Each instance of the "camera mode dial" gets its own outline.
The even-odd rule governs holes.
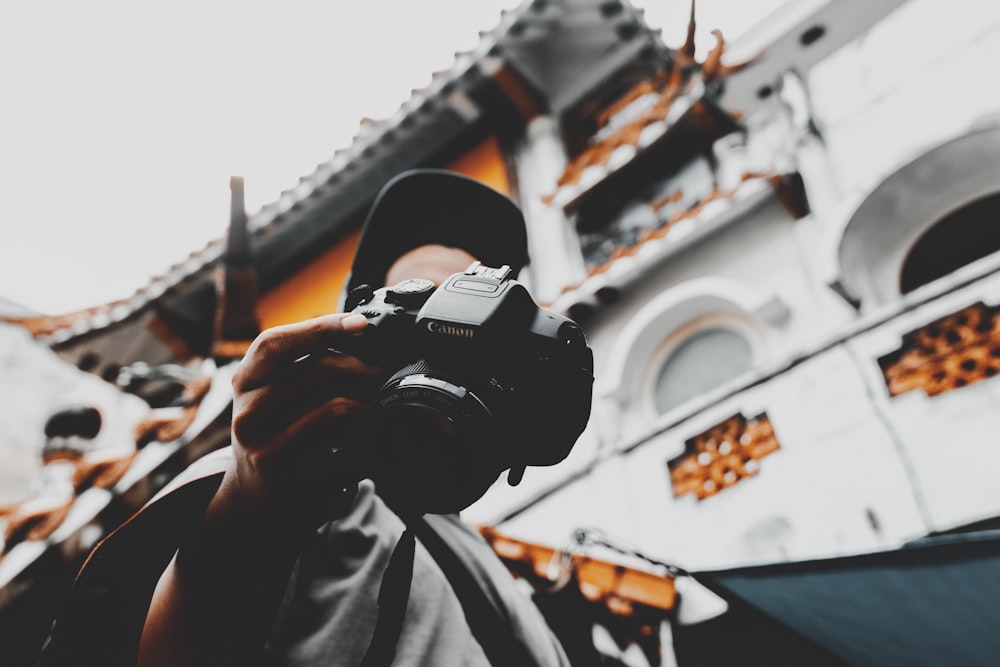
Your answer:
[[[426,301],[427,297],[435,288],[434,282],[424,279],[416,278],[402,281],[387,289],[385,300],[388,303],[399,305],[408,308],[416,307],[421,305]]]

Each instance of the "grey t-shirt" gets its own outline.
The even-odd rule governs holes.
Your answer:
[[[118,528],[93,551],[56,620],[41,657],[40,665],[108,666],[134,664],[147,607],[157,580],[186,534],[193,534],[232,454],[226,447],[196,461],[145,507]],[[271,633],[267,639],[267,664],[294,667],[358,666],[371,643],[378,616],[378,596],[384,574],[404,528],[402,521],[381,502],[370,482],[363,482],[349,515],[323,526],[304,548],[292,574]],[[478,667],[490,664],[468,625],[461,604],[443,572],[418,540],[413,558],[413,573],[392,666],[397,667]],[[569,666],[568,658],[532,601],[478,533],[454,516],[427,516],[427,522],[458,557],[510,627],[512,635],[533,658],[526,667]]]
[[[370,481],[362,483],[352,512],[342,520],[324,525],[302,554],[291,579],[267,648],[271,665],[359,665],[372,638],[378,614],[377,596],[389,559],[405,526],[378,498]],[[409,597],[393,663],[401,667],[432,666],[485,666],[490,664],[468,626],[460,602],[436,562],[418,540],[415,551]],[[450,545],[509,622],[514,634],[536,658],[538,666],[569,665],[568,660],[536,607],[480,536],[454,516],[431,516],[426,520]]]
[[[360,663],[370,643],[378,615],[377,595],[392,553],[405,527],[402,521],[377,497],[372,482],[362,482],[351,512],[343,519],[325,524],[305,548],[293,572],[267,646],[268,665],[354,667]],[[490,664],[468,625],[460,602],[438,565],[418,539],[415,549],[409,597],[392,665],[400,667],[434,666],[477,667]],[[427,516],[427,522],[444,539],[466,567],[540,667],[570,665],[563,650],[527,593],[515,580],[482,537],[456,516]]]

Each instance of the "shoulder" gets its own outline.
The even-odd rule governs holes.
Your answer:
[[[175,477],[151,499],[150,503],[156,502],[165,496],[193,482],[216,476],[221,478],[232,459],[232,446],[226,446],[212,451],[197,459]]]
[[[205,507],[213,496],[231,455],[227,448],[209,454],[195,462],[173,480],[151,500],[102,540],[92,551],[79,573],[52,627],[39,664],[129,664],[133,662],[146,613],[156,583],[178,547],[200,524]]]

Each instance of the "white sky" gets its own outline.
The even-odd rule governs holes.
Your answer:
[[[120,0],[11,0],[0,7],[0,296],[40,312],[58,314],[123,298],[224,232],[228,219],[229,177],[244,176],[248,209],[251,214],[350,143],[362,117],[388,118],[410,94],[411,89],[429,85],[431,72],[452,67],[455,52],[474,48],[480,31],[496,27],[501,9],[517,7],[520,0],[287,0],[282,2],[178,0],[157,4]],[[782,0],[699,0],[698,41],[701,56],[715,42],[708,32],[717,26],[731,40],[778,5]],[[638,1],[651,25],[663,27],[664,41],[675,47],[684,40],[689,0]]]

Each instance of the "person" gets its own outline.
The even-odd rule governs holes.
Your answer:
[[[566,654],[527,594],[475,530],[453,515],[427,515],[416,539],[401,518],[387,507],[370,480],[340,485],[342,453],[357,445],[369,398],[386,371],[346,354],[325,353],[339,337],[364,334],[366,317],[342,312],[267,330],[254,341],[233,375],[232,444],[199,460],[97,548],[85,565],[43,651],[41,664],[220,665],[566,665]],[[516,274],[528,260],[522,213],[510,199],[470,178],[440,170],[416,170],[398,175],[382,189],[369,212],[346,286],[394,284],[408,278],[425,278],[437,284],[476,261],[492,266],[510,265]],[[501,471],[477,471],[484,493]]]

